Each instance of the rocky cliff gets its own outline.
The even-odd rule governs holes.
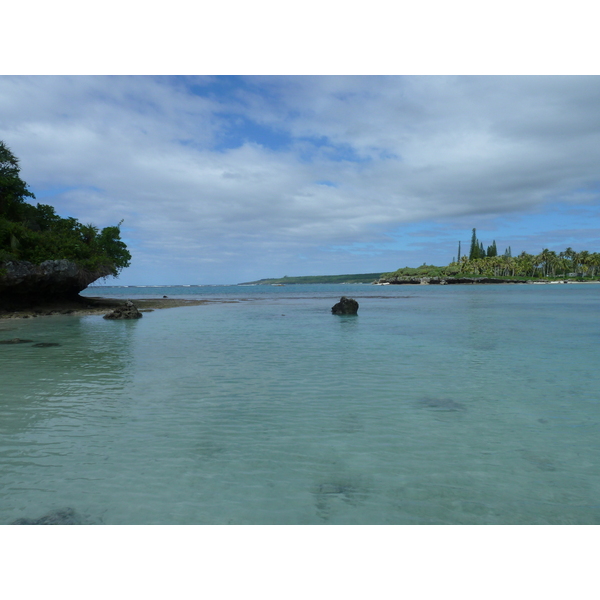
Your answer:
[[[10,261],[0,264],[0,307],[18,307],[60,300],[77,298],[79,293],[94,281],[110,274],[108,269],[101,270],[91,273],[80,268],[73,262],[66,260],[47,260],[38,265],[25,261]]]

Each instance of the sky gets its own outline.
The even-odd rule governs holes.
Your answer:
[[[53,205],[58,214],[103,227],[122,222],[122,236],[132,255],[132,263],[114,283],[122,285],[230,284],[271,277],[379,272],[424,264],[447,265],[457,254],[458,241],[468,249],[472,227],[485,246],[495,240],[500,251],[539,253],[542,248],[600,251],[600,76],[454,76],[450,75],[246,76],[15,76],[0,76],[0,137],[21,161],[21,175],[40,202]]]

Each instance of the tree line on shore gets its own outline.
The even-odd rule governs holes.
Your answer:
[[[461,275],[466,274],[493,277],[528,277],[533,278],[544,277],[589,277],[594,278],[600,271],[600,253],[594,253],[587,251],[576,252],[570,247],[559,253],[546,248],[536,255],[523,252],[513,258],[510,245],[503,255],[497,255],[496,241],[484,251],[483,245],[477,238],[476,229],[473,229],[469,255],[461,256],[460,243],[459,241],[458,259],[451,262],[445,270],[448,275]]]
[[[546,248],[536,255],[523,252],[513,257],[510,245],[502,255],[498,254],[495,240],[486,250],[478,239],[474,228],[468,254],[461,255],[461,246],[459,241],[458,254],[447,267],[440,267],[424,265],[415,269],[405,268],[383,276],[426,277],[511,277],[532,279],[543,278],[588,278],[593,279],[600,277],[600,253],[585,250],[577,252],[570,247],[559,253]]]
[[[539,254],[534,255],[523,252],[516,257],[504,255],[500,256],[471,259],[466,255],[461,257],[460,261],[451,262],[444,270],[446,275],[472,275],[492,277],[517,277],[534,278],[561,277],[565,278],[574,277],[583,278],[587,277],[594,278],[600,273],[600,253],[592,253],[588,251],[576,252],[570,247],[559,253],[544,248]]]

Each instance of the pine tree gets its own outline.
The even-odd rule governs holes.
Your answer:
[[[476,229],[474,227],[472,230],[472,236],[470,249],[469,256],[469,260],[473,260],[477,258],[478,258],[478,246],[476,233]]]

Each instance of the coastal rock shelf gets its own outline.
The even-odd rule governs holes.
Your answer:
[[[10,261],[0,264],[0,306],[24,306],[55,299],[74,298],[91,283],[102,277],[106,277],[111,272],[101,270],[91,273],[82,269],[72,261],[64,260],[47,260],[38,265],[25,261]]]
[[[142,317],[142,314],[135,306],[130,300],[127,300],[124,305],[116,308],[112,311],[104,315],[104,319],[112,319],[116,320],[131,319],[138,319]]]

